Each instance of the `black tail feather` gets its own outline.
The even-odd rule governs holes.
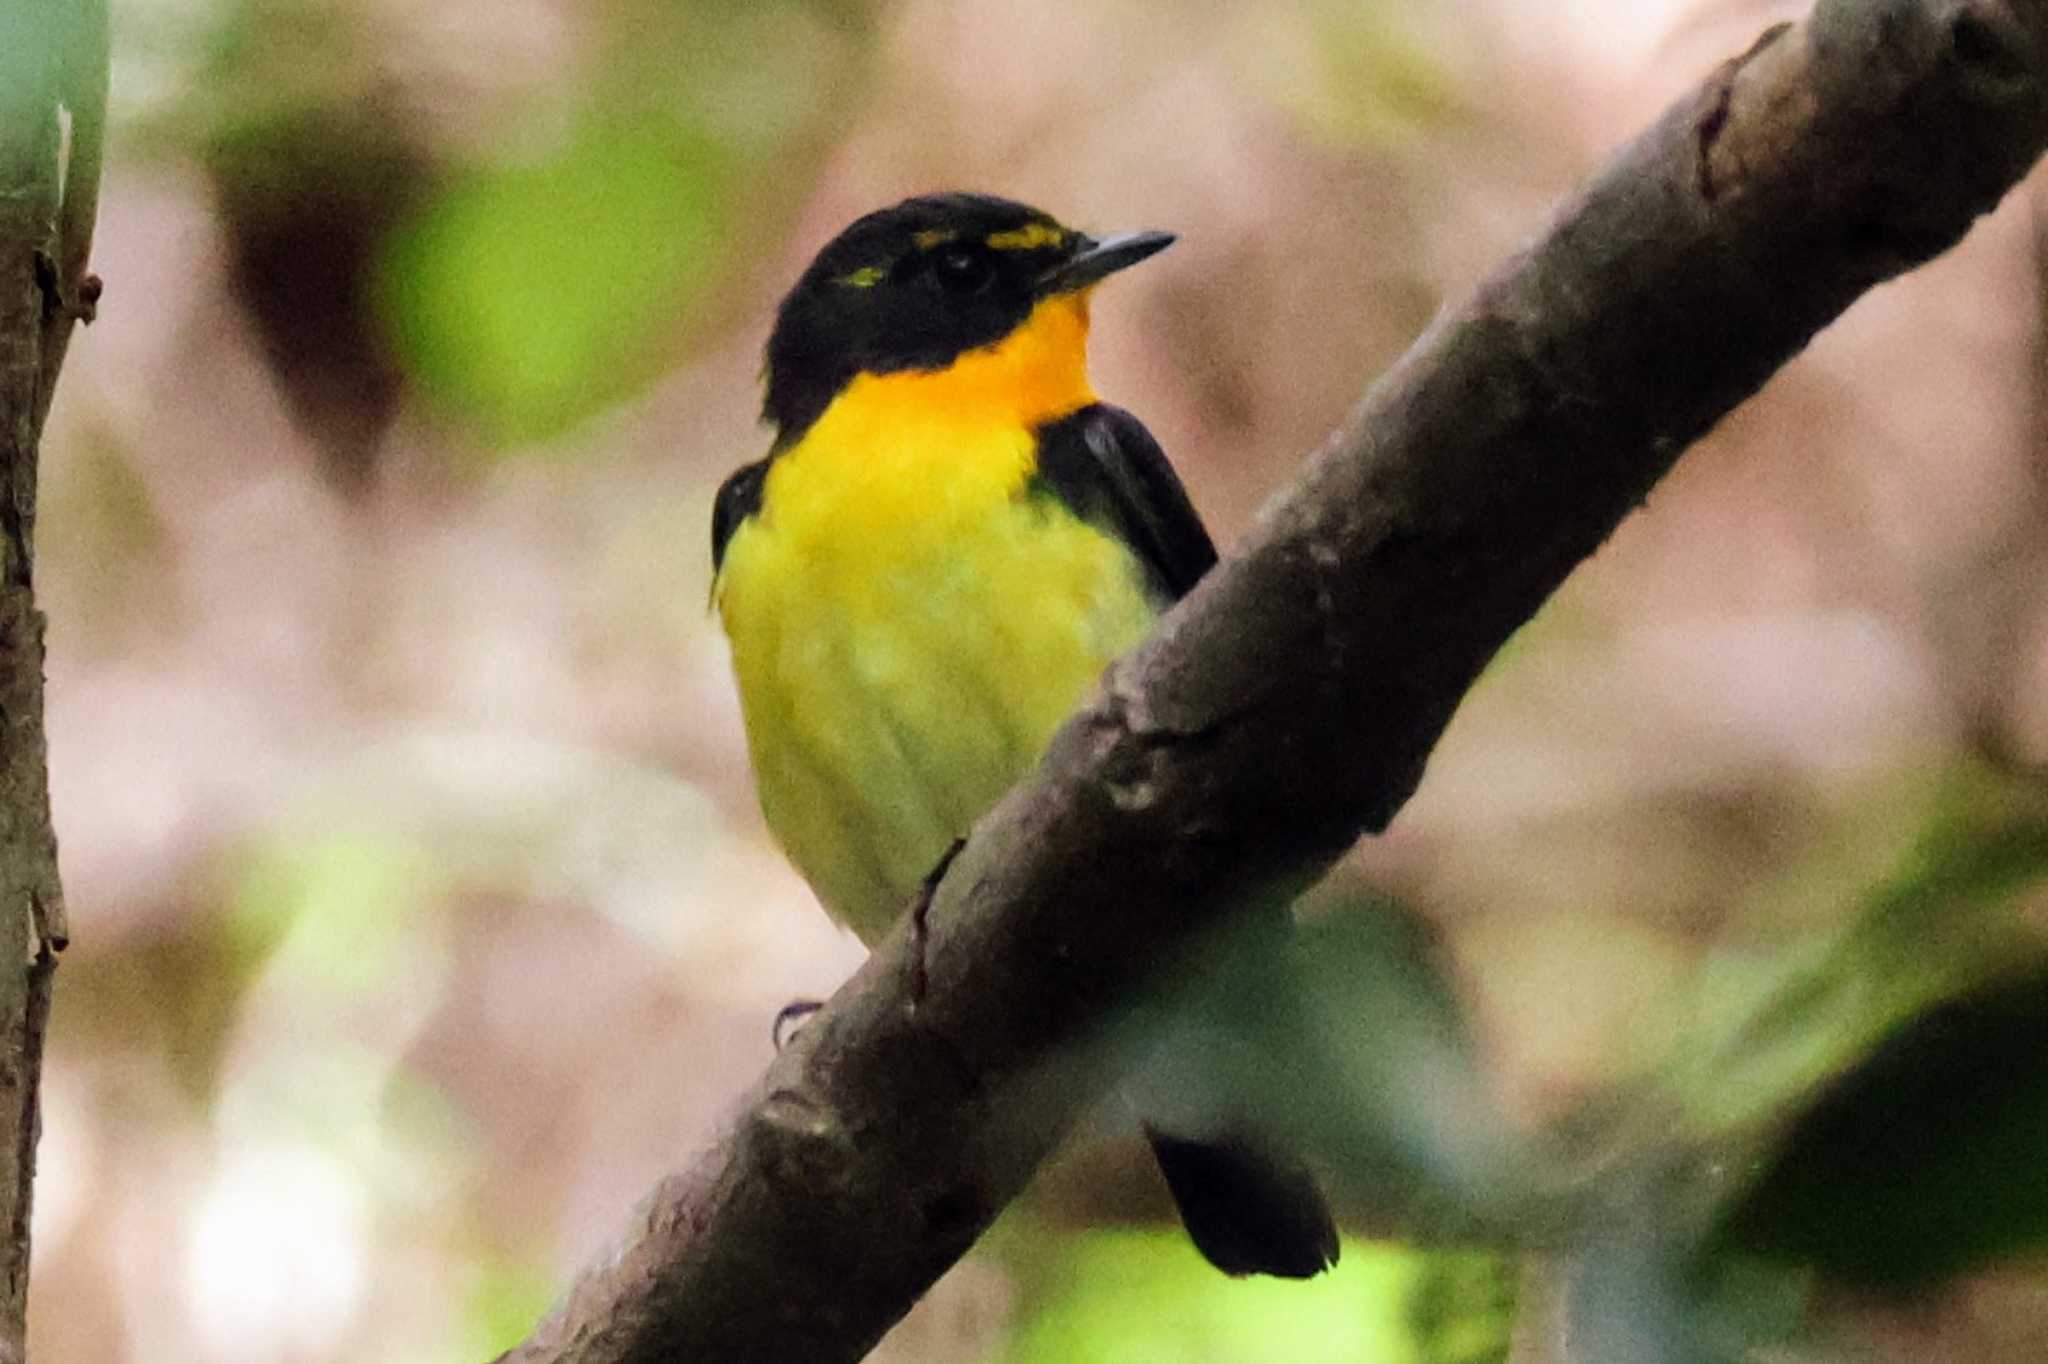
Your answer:
[[[1338,1234],[1326,1202],[1312,1174],[1301,1164],[1251,1143],[1225,1139],[1186,1139],[1146,1125],[1146,1133],[1188,1234],[1200,1252],[1219,1269],[1234,1276],[1258,1273],[1290,1278],[1308,1278],[1334,1265],[1339,1255]]]

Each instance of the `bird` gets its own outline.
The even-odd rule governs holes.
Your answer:
[[[1096,397],[1086,364],[1092,293],[1107,278],[1164,250],[1175,237],[1153,230],[1092,237],[1031,206],[990,194],[952,192],[917,196],[858,218],[821,249],[780,303],[765,350],[763,420],[774,432],[765,457],[736,469],[716,493],[712,518],[713,602],[728,638],[760,806],[769,830],[829,913],[872,948],[979,818],[1039,760],[1052,735],[1106,669],[1218,561],[1213,542],[1161,448],[1137,417]],[[1226,1273],[1308,1278],[1336,1262],[1339,1237],[1315,1176],[1297,1160],[1247,1133],[1181,1132],[1147,1121],[1150,1144],[1195,1248]]]

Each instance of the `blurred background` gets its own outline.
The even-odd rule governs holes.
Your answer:
[[[107,296],[72,350],[45,442],[38,576],[49,618],[51,780],[75,940],[59,976],[36,1207],[32,1348],[64,1363],[482,1359],[516,1341],[655,1179],[701,1145],[768,1058],[776,1008],[829,993],[860,958],[764,838],[709,593],[708,510],[722,476],[759,453],[757,368],[772,306],[813,251],[852,217],[912,192],[963,186],[1025,198],[1087,229],[1171,228],[1181,243],[1099,297],[1094,366],[1101,389],[1152,425],[1226,547],[1434,312],[1537,230],[1559,197],[1675,95],[1798,5],[1701,0],[946,3],[916,0],[116,0],[111,140],[95,258]],[[1127,1138],[1085,1139],[881,1347],[886,1361],[1694,1359],[1659,1322],[1699,1298],[1640,1268],[1742,1195],[1806,1103],[1915,1007],[2038,962],[2048,850],[2048,466],[2043,463],[2043,243],[2037,179],[1941,262],[1872,294],[1695,453],[1499,659],[1459,715],[1414,803],[1317,898],[1334,963],[1309,999],[1341,1099],[1324,1133],[1360,1237],[1317,1285],[1230,1284],[1200,1266]],[[1900,1293],[1795,1273],[1717,1294],[1779,1322],[1771,1359],[2036,1360],[2048,1353],[2048,1277],[1966,1256],[1960,1272]],[[1501,1251],[1500,1226],[1542,1227],[1543,1255]],[[1387,1170],[1441,1199],[1392,1199]]]

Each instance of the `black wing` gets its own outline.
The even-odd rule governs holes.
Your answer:
[[[764,459],[737,469],[721,486],[716,495],[712,517],[711,546],[714,573],[718,570],[727,544],[739,526],[759,509],[768,460]]]
[[[1135,416],[1109,404],[1092,404],[1039,429],[1038,467],[1033,489],[1055,497],[1074,514],[1113,533],[1133,548],[1162,592],[1171,600],[1184,596],[1218,559],[1215,547],[1161,448]]]

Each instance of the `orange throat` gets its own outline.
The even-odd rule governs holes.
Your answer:
[[[1097,400],[1086,373],[1090,290],[1085,289],[1043,300],[1021,324],[999,342],[967,352],[943,369],[857,375],[835,402],[865,406],[877,404],[920,415],[971,414],[976,423],[1009,422],[1028,429],[1059,418]]]

